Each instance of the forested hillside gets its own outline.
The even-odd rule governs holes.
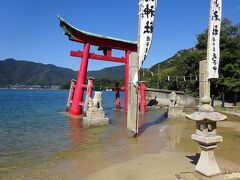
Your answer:
[[[70,69],[65,68],[61,68],[54,65],[45,65],[40,63],[36,63],[27,61],[17,61],[13,59],[7,59],[3,61],[0,61],[0,83],[2,86],[5,85],[16,84],[33,85],[42,85],[40,86],[47,85],[60,85],[70,80],[74,77],[76,77],[76,72]]]
[[[163,62],[157,64],[150,68],[149,72],[145,72],[144,78],[147,82],[147,87],[157,87],[165,89],[179,90],[184,91],[189,94],[197,96],[198,92],[199,83],[195,75],[198,75],[199,71],[199,61],[206,59],[207,45],[207,30],[197,36],[197,43],[194,48],[182,50],[178,52],[172,57]],[[220,69],[219,67],[220,79],[211,79],[211,94],[218,96],[222,93],[225,93],[225,95],[228,99],[232,98],[234,94],[239,94],[240,90],[240,24],[234,25],[228,19],[224,19],[222,23],[220,46],[221,51],[220,60]],[[142,73],[140,78],[144,79]]]
[[[61,85],[69,83],[71,79],[77,79],[77,72],[70,69],[58,67],[54,65],[48,65],[27,61],[23,61],[11,59],[7,59],[0,62],[0,87],[3,87],[7,85],[12,85],[16,84],[23,85],[38,85],[42,86]],[[123,79],[124,75],[124,66],[116,66],[114,67],[106,68],[96,71],[88,71],[87,76],[91,76],[98,80],[95,82],[103,81],[105,86],[108,81],[112,82],[114,80],[119,79]]]

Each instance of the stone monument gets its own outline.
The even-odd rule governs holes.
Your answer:
[[[217,142],[218,143],[223,141],[223,137],[218,135],[216,130],[217,128],[217,122],[220,121],[226,120],[227,118],[226,116],[214,111],[214,109],[210,104],[211,101],[210,96],[210,92],[209,94],[210,88],[209,89],[210,84],[207,75],[207,71],[206,68],[203,74],[203,84],[201,87],[202,95],[203,93],[201,100],[200,98],[201,104],[200,102],[201,105],[198,110],[198,112],[195,112],[190,115],[185,115],[190,119],[196,121],[196,133],[191,136],[192,139],[198,142],[201,149],[201,153],[200,158],[195,168],[198,172],[206,176],[211,176],[220,174],[221,172],[215,159],[214,154],[214,150],[217,146]]]
[[[183,113],[183,110],[184,106],[180,105],[180,97],[176,95],[177,94],[173,91],[169,96],[170,104],[169,103],[168,114],[168,118],[178,118],[185,117],[185,113]]]
[[[88,102],[88,109],[86,113],[86,117],[83,117],[83,124],[86,128],[87,127],[94,125],[105,125],[109,124],[109,118],[105,117],[105,112],[103,111],[102,104],[102,92],[95,91],[94,98],[89,97]]]

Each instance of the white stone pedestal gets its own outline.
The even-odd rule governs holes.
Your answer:
[[[169,105],[168,112],[168,118],[182,118],[186,116],[184,112],[183,114],[183,110],[184,106],[178,105],[175,106]]]
[[[203,100],[203,105],[198,109],[203,110],[201,109],[205,110],[209,109],[211,111],[203,111],[195,112],[190,115],[187,115],[188,118],[192,120],[196,121],[196,133],[191,136],[193,140],[198,142],[201,149],[201,155],[195,169],[200,173],[206,176],[212,176],[220,174],[221,172],[218,166],[214,156],[214,150],[217,146],[217,143],[222,142],[224,137],[217,135],[217,123],[218,121],[222,121],[226,119],[226,116],[223,115],[217,112],[213,112],[211,107],[208,107]]]
[[[216,146],[218,145],[208,146],[204,146],[200,145],[201,149],[201,155],[199,160],[195,168],[195,170],[202,174],[206,176],[212,176],[220,174],[221,172],[215,159],[214,154],[214,148],[218,147]]]
[[[92,111],[87,111],[87,116],[85,117],[83,117],[83,126],[86,127],[95,126],[108,125],[109,123],[109,118],[105,117],[105,112],[101,110],[100,111],[96,111],[90,112]]]
[[[214,150],[217,146],[216,144],[223,141],[223,140],[222,136],[217,135],[212,137],[206,137],[195,134],[192,134],[191,138],[196,141],[199,142],[200,142],[199,145],[201,149],[201,153],[200,158],[195,168],[195,170],[202,174],[206,176],[212,176],[220,174],[221,172],[215,159],[214,154]]]

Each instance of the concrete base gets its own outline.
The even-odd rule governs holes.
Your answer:
[[[176,119],[181,118],[182,118],[186,116],[184,112],[183,114],[183,110],[184,106],[176,105],[178,106],[172,106],[170,105],[168,109],[168,118],[178,118]]]
[[[134,132],[130,130],[128,130],[128,137],[132,138],[136,138],[138,136],[138,132]]]
[[[86,116],[87,117],[83,117],[83,125],[84,127],[95,126],[108,125],[109,123],[109,118],[105,117],[105,112],[101,109],[100,109],[96,111],[87,111]]]
[[[222,142],[223,140],[222,136],[217,135],[211,136],[201,136],[196,134],[192,134],[191,138],[199,143],[201,149],[201,153],[200,158],[195,168],[198,172],[206,176],[212,176],[220,174],[221,172],[215,159],[214,154],[214,149],[217,148],[217,143]]]
[[[105,112],[103,111],[87,111],[86,116],[86,117],[90,119],[101,118],[105,118]]]
[[[217,147],[216,146],[212,148],[208,149],[207,147],[207,150],[204,146],[200,146],[202,150],[201,153],[200,158],[195,168],[195,170],[202,174],[206,176],[212,176],[220,174],[221,172],[215,159],[214,154],[213,148]]]
[[[86,117],[83,117],[83,126],[86,127],[95,126],[108,125],[109,123],[109,118],[106,117],[102,118],[94,118],[94,119]]]

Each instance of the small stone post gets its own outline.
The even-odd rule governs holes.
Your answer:
[[[136,137],[138,133],[138,87],[135,87],[132,82],[134,77],[135,73],[138,72],[138,58],[137,53],[132,53],[130,54],[129,63],[129,72],[128,91],[128,102],[127,121],[127,128],[129,132],[129,135],[133,137]]]

